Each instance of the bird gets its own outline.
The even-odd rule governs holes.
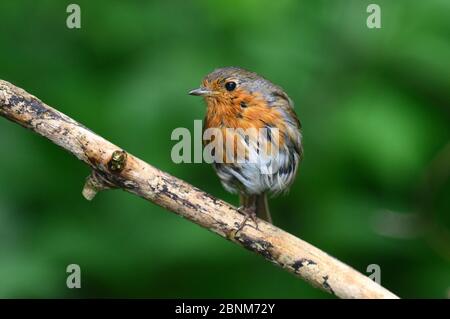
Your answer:
[[[294,109],[293,101],[282,88],[258,74],[239,67],[222,67],[214,70],[203,78],[201,86],[188,92],[189,95],[204,97],[206,104],[206,113],[203,123],[203,132],[210,130],[216,130],[209,142],[213,145],[211,154],[213,167],[223,186],[228,192],[239,195],[240,203],[238,211],[246,216],[240,228],[244,226],[249,217],[253,220],[258,228],[256,216],[272,224],[272,219],[268,204],[268,196],[275,196],[287,192],[296,177],[299,165],[303,158],[302,127]],[[240,146],[246,151],[240,153],[242,158],[238,158],[235,153]],[[203,134],[203,145],[209,145]],[[222,134],[222,138],[216,138],[218,133]]]

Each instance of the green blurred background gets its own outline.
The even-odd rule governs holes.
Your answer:
[[[379,264],[382,284],[402,297],[448,297],[450,293],[450,187],[449,178],[450,148],[450,2],[446,0],[418,1],[376,1],[382,8],[382,29],[366,28],[367,5],[375,1],[358,0],[288,1],[76,1],[81,7],[81,30],[66,28],[68,1],[0,1],[0,78],[15,83],[143,160],[235,205],[238,199],[224,191],[209,164],[174,164],[170,157],[172,130],[177,127],[193,128],[193,119],[202,119],[205,111],[202,101],[185,93],[199,84],[202,77],[216,67],[236,65],[258,72],[284,88],[293,99],[304,128],[305,158],[297,180],[287,196],[271,200],[275,224],[315,245],[366,274],[367,265]],[[82,198],[81,191],[88,168],[43,138],[1,118],[0,133],[0,297],[220,297],[327,298],[331,297],[253,254],[205,230],[135,196],[119,191],[103,192],[91,203]],[[81,265],[82,289],[66,288],[66,266],[73,263]]]

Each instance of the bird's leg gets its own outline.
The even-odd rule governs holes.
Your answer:
[[[239,226],[237,230],[237,232],[241,231],[246,224],[249,218],[253,221],[255,225],[257,230],[259,230],[257,219],[256,210],[256,196],[252,195],[248,196],[241,196],[241,205],[238,209],[238,210],[241,214],[245,215],[245,217],[243,221]]]

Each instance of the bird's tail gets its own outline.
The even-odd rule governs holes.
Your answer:
[[[264,193],[259,195],[241,196],[240,199],[240,204],[242,207],[254,209],[257,216],[258,217],[272,224],[272,220],[268,204],[267,195],[268,194]]]

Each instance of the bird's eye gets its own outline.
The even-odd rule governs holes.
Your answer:
[[[224,84],[226,85],[225,86],[226,90],[231,91],[233,91],[236,87],[236,83],[234,82],[228,82]]]

